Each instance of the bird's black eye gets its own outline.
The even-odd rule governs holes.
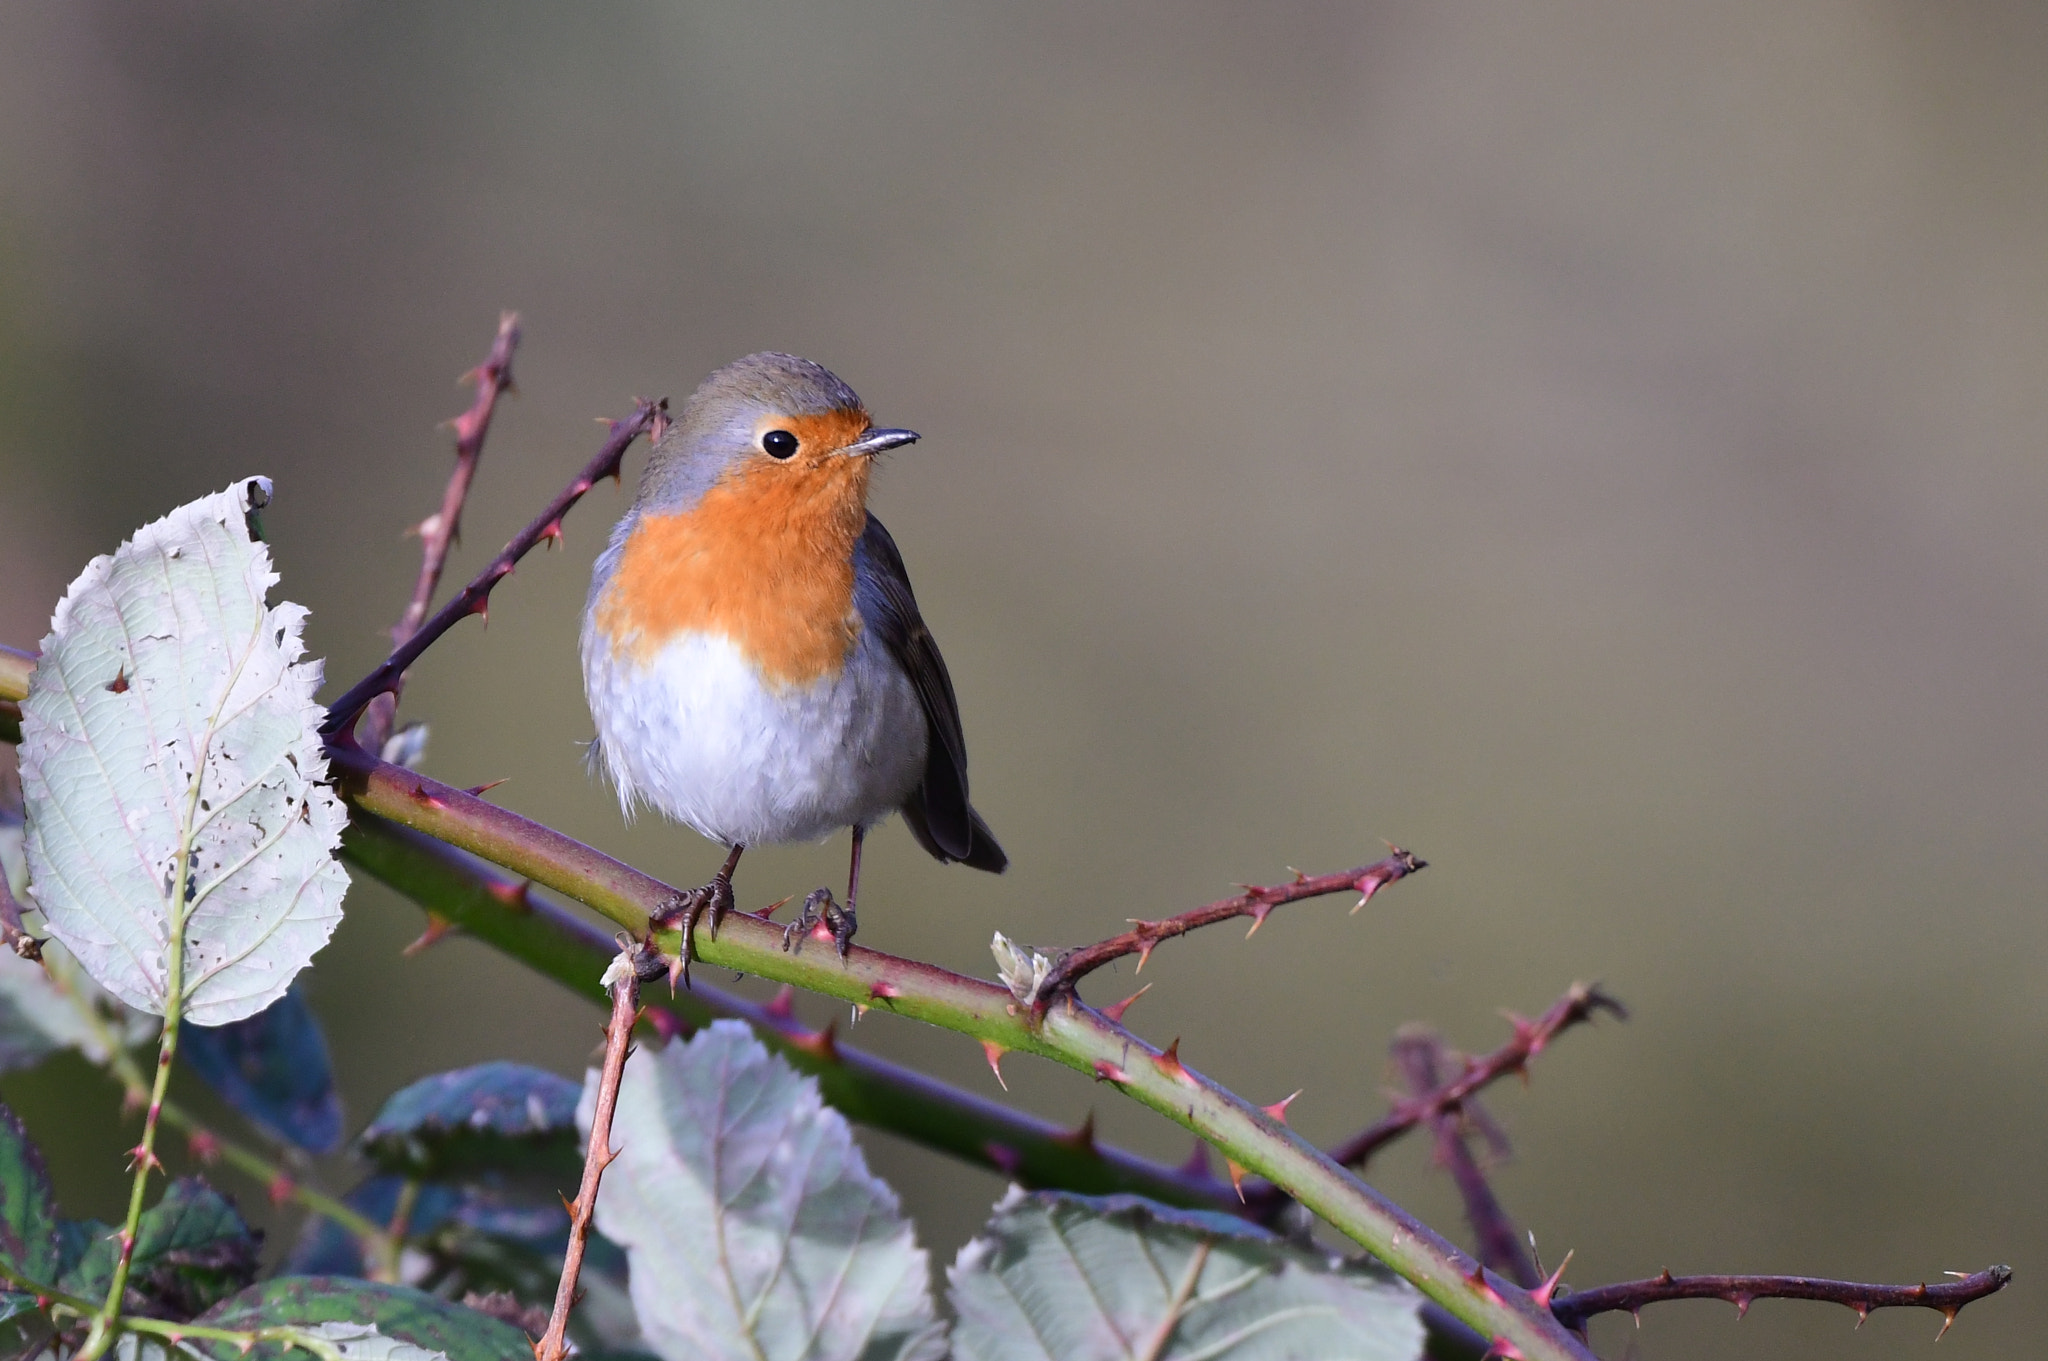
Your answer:
[[[767,453],[777,459],[788,459],[797,452],[799,445],[797,437],[787,430],[777,429],[767,432],[762,438],[762,446]]]

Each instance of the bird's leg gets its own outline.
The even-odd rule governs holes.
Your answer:
[[[695,953],[694,934],[699,921],[708,911],[711,936],[714,940],[725,915],[734,905],[732,878],[744,849],[744,845],[733,845],[720,869],[707,885],[684,892],[675,892],[661,904],[650,918],[650,932],[680,923],[681,941],[678,955],[671,968],[671,985],[678,976],[687,985],[689,978],[689,965]]]
[[[784,949],[800,951],[802,939],[822,921],[830,927],[837,951],[842,960],[846,957],[857,926],[855,911],[861,857],[865,828],[855,826],[853,832],[847,903],[842,907],[836,902],[829,888],[819,888],[807,896],[801,914],[784,929]]]

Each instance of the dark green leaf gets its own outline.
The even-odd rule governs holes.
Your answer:
[[[182,1178],[172,1183],[160,1201],[141,1216],[123,1309],[127,1312],[158,1318],[188,1319],[251,1282],[257,1272],[260,1243],[230,1202],[196,1178]],[[79,1264],[62,1282],[65,1290],[92,1300],[106,1297],[118,1255],[116,1238],[104,1234],[91,1240]]]
[[[575,1117],[579,1086],[545,1070],[508,1062],[494,1062],[426,1077],[393,1095],[359,1139],[359,1149],[384,1170],[425,1180],[450,1179],[481,1170],[534,1171],[557,1176],[564,1187],[577,1181],[581,1164]]]
[[[0,1254],[14,1271],[36,1282],[51,1283],[57,1278],[61,1259],[55,1198],[43,1159],[12,1110],[0,1104]]]
[[[343,1110],[335,1087],[327,1043],[317,1020],[296,983],[279,1000],[258,1014],[220,1027],[190,1027],[182,1041],[181,1058],[227,1102],[268,1133],[308,1151],[323,1154],[338,1150],[343,1136]]]
[[[271,1326],[342,1322],[374,1325],[380,1334],[445,1354],[452,1361],[532,1361],[532,1341],[518,1329],[460,1305],[409,1288],[338,1277],[293,1276],[263,1282],[222,1303],[198,1320],[214,1327],[242,1330]],[[247,1354],[248,1361],[272,1361],[285,1355],[284,1348],[267,1344]],[[211,1350],[225,1361],[243,1361],[243,1354],[230,1345],[212,1343]]]

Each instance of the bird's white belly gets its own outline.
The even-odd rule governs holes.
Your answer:
[[[721,635],[694,633],[671,640],[644,662],[616,655],[603,639],[584,638],[585,690],[598,731],[596,761],[612,779],[627,814],[641,802],[727,846],[817,840],[845,827],[872,825],[900,807],[922,778],[927,746],[926,719],[908,681],[864,632],[839,675],[804,686],[772,687],[764,683],[732,642]]]

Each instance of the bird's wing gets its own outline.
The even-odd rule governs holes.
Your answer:
[[[870,515],[856,549],[856,607],[864,624],[886,647],[907,674],[923,709],[928,725],[928,758],[923,785],[903,812],[914,834],[938,859],[963,861],[980,868],[999,870],[1007,861],[987,827],[969,805],[966,750],[955,693],[938,647],[924,624],[898,549],[880,521]]]

